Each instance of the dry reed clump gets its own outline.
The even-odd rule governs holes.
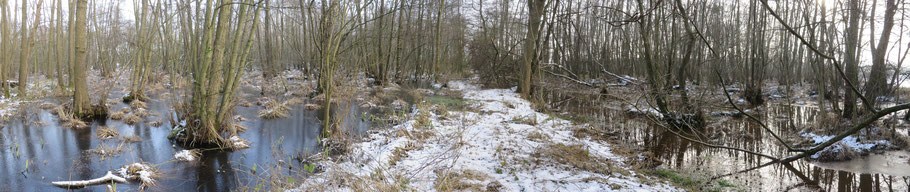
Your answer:
[[[135,100],[131,102],[130,103],[130,107],[134,109],[146,108],[147,106],[148,105],[144,102],[140,100]]]
[[[259,97],[255,103],[258,106],[263,106],[269,103],[274,102],[274,100],[268,97]]]
[[[134,125],[142,121],[142,118],[139,116],[135,114],[129,114],[123,119],[124,123],[128,124],[129,125]]]
[[[96,137],[103,140],[111,139],[116,137],[120,134],[114,129],[110,128],[106,126],[100,126],[96,131]]]
[[[482,185],[485,181],[490,180],[490,176],[480,172],[472,170],[465,170],[461,171],[436,171],[436,179],[433,187],[438,191],[499,191],[502,186],[499,182],[495,181],[490,182],[486,185]]]
[[[153,115],[144,108],[139,108],[132,113],[140,117],[146,117],[151,116]]]
[[[163,124],[161,120],[154,120],[156,121],[149,122],[148,125],[152,127],[157,127],[162,125]]]
[[[322,108],[322,106],[318,104],[314,104],[310,103],[311,104],[305,104],[304,107],[305,110],[317,110],[321,108]]]
[[[236,132],[240,133],[244,132],[248,130],[248,128],[239,124],[236,124],[236,123],[232,125],[236,131]]]
[[[190,150],[182,150],[175,153],[174,157],[177,161],[181,161],[188,162],[197,160],[203,154],[197,149],[194,149]]]
[[[243,100],[245,101],[241,101],[239,105],[239,106],[244,107],[249,107],[253,106],[253,103]]]
[[[132,164],[126,165],[122,167],[118,170],[118,173],[125,178],[128,179],[141,182],[142,186],[146,186],[147,187],[156,185],[154,179],[158,177],[158,171],[150,165],[146,163],[134,163]]]
[[[72,128],[85,128],[89,126],[83,121],[76,117],[71,113],[67,112],[62,106],[58,106],[56,110],[56,113],[61,122],[63,127]]]
[[[287,112],[290,108],[285,104],[287,103],[279,103],[272,101],[271,102],[265,103],[265,105],[263,109],[259,111],[259,117],[265,119],[272,119],[283,118],[288,116]]]
[[[237,136],[233,136],[229,138],[227,144],[226,142],[227,147],[235,150],[240,149],[250,148],[250,142]]]
[[[108,117],[111,119],[116,120],[120,120],[124,118],[125,114],[124,112],[118,111],[113,113]]]
[[[122,152],[123,146],[122,144],[119,145],[115,147],[109,146],[105,144],[102,142],[99,146],[93,149],[88,150],[87,152],[93,154],[99,155],[100,160],[102,161],[108,158],[112,157],[117,156]]]

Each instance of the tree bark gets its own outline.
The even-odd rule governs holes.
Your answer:
[[[29,74],[28,68],[29,64],[28,64],[30,56],[30,47],[34,42],[34,38],[35,34],[30,35],[29,30],[26,24],[28,20],[27,7],[27,0],[22,0],[22,11],[21,34],[20,54],[19,79],[19,84],[18,89],[19,97],[27,97],[27,81]],[[39,0],[36,6],[35,18],[34,25],[31,30],[33,34],[40,22],[40,7],[43,0]]]
[[[886,80],[887,77],[885,65],[885,58],[892,29],[894,25],[894,17],[897,7],[895,0],[888,0],[887,2],[882,31],[877,46],[872,47],[873,57],[873,63],[869,78],[865,88],[865,95],[867,98],[871,98],[871,105],[877,105],[879,96],[883,96],[888,90],[888,86]],[[874,23],[873,19],[870,23]]]
[[[87,86],[86,77],[86,60],[87,56],[86,49],[86,33],[87,29],[86,25],[87,5],[87,0],[77,0],[76,4],[75,29],[75,60],[73,73],[75,80],[75,85],[73,101],[73,110],[75,115],[79,116],[83,116],[86,111],[89,107],[90,103]]]
[[[544,14],[544,7],[546,4],[546,0],[528,0],[527,4],[529,12],[527,32],[523,48],[523,56],[524,60],[521,72],[519,86],[521,97],[525,99],[530,99],[533,79],[533,67],[539,62],[537,57],[538,51],[537,49],[538,45],[538,39],[540,28],[542,15]]]
[[[845,35],[845,53],[844,57],[847,79],[845,79],[856,86],[858,82],[858,70],[857,51],[858,31],[859,19],[860,15],[859,0],[850,0],[847,2],[848,6],[848,21]],[[848,90],[845,90],[844,110],[842,116],[851,119],[855,117],[856,103],[856,97],[854,93]]]
[[[2,13],[0,23],[0,38],[2,38],[2,42],[0,42],[0,89],[7,98],[11,97],[10,96],[10,85],[7,81],[7,71],[8,67],[11,63],[12,58],[10,49],[12,45],[11,45],[9,21],[8,0],[0,0],[0,9],[2,9]]]

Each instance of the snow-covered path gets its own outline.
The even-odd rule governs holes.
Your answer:
[[[325,172],[309,177],[301,186],[301,190],[375,191],[395,190],[435,191],[439,190],[558,191],[678,191],[670,185],[643,178],[648,178],[631,171],[623,158],[612,153],[608,143],[573,137],[572,130],[574,126],[571,122],[534,111],[529,102],[520,98],[514,91],[506,89],[481,89],[475,85],[461,81],[448,82],[450,89],[463,92],[463,96],[475,110],[450,111],[445,114],[434,114],[432,110],[418,108],[405,123],[370,135],[366,141],[350,145],[351,150],[340,163],[322,162]]]

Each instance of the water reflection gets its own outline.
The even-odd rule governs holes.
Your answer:
[[[173,154],[181,148],[167,138],[171,126],[167,118],[173,111],[169,104],[163,101],[150,101],[147,110],[160,115],[147,118],[147,122],[159,120],[164,123],[157,127],[150,126],[145,122],[130,126],[121,121],[109,120],[90,123],[90,128],[79,129],[61,128],[55,117],[44,110],[34,109],[29,117],[10,121],[0,129],[0,184],[0,191],[57,191],[62,190],[48,184],[53,181],[89,179],[99,177],[126,164],[137,162],[147,162],[156,166],[162,176],[150,190],[155,191],[230,191],[242,186],[252,186],[260,181],[260,176],[250,170],[254,167],[264,168],[284,160],[286,166],[303,166],[291,160],[291,156],[320,150],[318,139],[321,124],[315,111],[304,110],[302,106],[293,106],[289,117],[273,120],[262,120],[257,117],[260,107],[237,107],[235,113],[250,120],[239,123],[249,129],[239,135],[252,143],[251,148],[234,152],[216,151],[204,151],[200,162],[190,163],[173,161]],[[343,124],[347,129],[362,132],[370,128],[370,121],[359,118],[360,114],[366,112],[356,105],[343,104],[335,106],[344,110],[334,110],[335,116],[346,117]],[[142,141],[130,143],[116,139],[100,140],[94,134],[99,126],[107,126],[118,131],[121,136],[138,136]],[[87,152],[102,145],[115,148],[123,144],[123,150],[119,155],[102,160],[98,155]],[[118,190],[134,191],[139,185],[117,185]],[[94,186],[81,190],[92,191],[103,191],[105,186]],[[118,103],[112,110],[117,110],[128,106]]]
[[[544,93],[545,99],[559,104],[550,107],[571,114],[583,114],[592,118],[594,126],[601,126],[618,133],[618,139],[633,146],[642,146],[641,150],[649,152],[666,166],[683,172],[698,173],[711,177],[735,172],[767,163],[768,159],[735,151],[710,148],[682,139],[661,127],[651,124],[649,120],[635,119],[624,114],[622,110],[608,103],[617,101],[602,97],[584,97],[579,94],[569,95],[558,90]],[[908,161],[910,154],[902,151],[871,155],[844,162],[832,163],[821,163],[802,160],[792,162],[789,167],[777,164],[751,171],[732,175],[723,179],[730,180],[748,190],[761,191],[780,191],[785,190],[814,191],[907,191],[910,187],[910,165]],[[723,121],[707,127],[706,134],[712,136],[713,142],[779,157],[790,155],[783,146],[763,129],[758,123],[742,119],[728,119],[716,118],[711,121]],[[805,129],[817,129],[818,108],[810,105],[773,104],[762,109],[758,118],[762,119],[767,126],[785,139],[798,137],[799,133]]]

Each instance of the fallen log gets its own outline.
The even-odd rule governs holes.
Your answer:
[[[57,181],[50,183],[53,185],[59,187],[68,189],[73,188],[83,188],[87,186],[103,184],[107,184],[113,182],[121,183],[125,183],[129,182],[124,178],[113,174],[109,170],[106,175],[102,177],[89,180],[69,181]]]

